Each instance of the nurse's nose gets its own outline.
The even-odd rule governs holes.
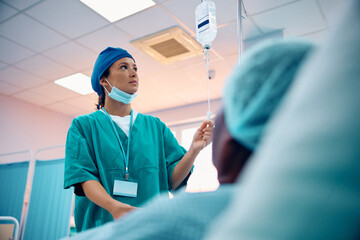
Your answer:
[[[137,72],[133,69],[131,69],[130,72],[130,77],[132,77],[132,78],[137,76]]]

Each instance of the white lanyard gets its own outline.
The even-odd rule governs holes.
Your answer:
[[[116,130],[115,125],[113,121],[110,116],[104,108],[101,109],[105,112],[109,119],[111,123],[113,129],[118,141],[122,152],[125,160],[125,180],[128,180],[129,178],[128,166],[129,164],[129,157],[130,153],[129,151],[131,136],[132,125],[133,117],[133,112],[131,109],[130,118],[130,122],[128,139],[127,154],[125,154],[124,149],[122,144],[118,133]]]

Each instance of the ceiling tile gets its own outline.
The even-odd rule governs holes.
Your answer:
[[[81,96],[77,93],[75,93],[75,92],[58,85],[52,82],[37,87],[37,88],[32,89],[32,92],[36,93],[45,97],[53,99],[59,101],[66,100],[71,98]]]
[[[136,61],[137,66],[138,68],[138,72],[140,79],[149,77],[153,75],[159,74],[163,72],[169,71],[174,69],[177,68],[174,64],[167,64],[165,65],[158,62],[151,57],[144,53],[140,52],[136,52],[132,55]]]
[[[37,93],[35,93],[30,90],[28,91],[24,91],[13,96],[14,97],[21,100],[35,104],[39,106],[43,106],[56,102],[56,100],[42,96]]]
[[[169,0],[153,0],[154,2],[161,3],[168,1]]]
[[[192,79],[193,83],[194,83],[198,86],[205,87],[207,86],[206,77],[206,69],[204,65],[200,63],[192,65],[182,68],[182,69],[185,74],[185,76],[191,79]],[[210,69],[213,69],[213,62],[211,61],[209,65]]]
[[[196,7],[200,2],[201,1],[186,0],[182,0],[180,1],[176,0],[172,0],[161,4],[165,7],[184,24],[193,31],[191,34],[195,34],[196,31],[195,26],[195,11]]]
[[[244,5],[246,10],[249,15],[252,15],[261,12],[276,8],[277,7],[296,1],[298,0],[244,0]]]
[[[237,64],[239,56],[238,57],[238,53],[235,54],[227,56],[224,58],[227,63],[228,63],[230,67],[235,67],[236,63]]]
[[[69,68],[59,64],[51,60],[40,55],[38,55],[16,64],[14,65],[19,68],[48,80],[56,80],[62,77],[64,77],[75,73],[77,72]]]
[[[34,55],[35,53],[20,46],[19,45],[12,42],[1,37],[0,38],[0,52],[1,52],[0,56],[0,60],[9,64],[12,64],[23,60],[29,58],[29,57]]]
[[[285,35],[285,34],[282,28],[281,30],[276,30],[271,32],[265,33],[253,38],[245,39],[243,42],[243,48],[245,52],[262,42],[264,41],[273,40],[279,40],[284,39]]]
[[[9,84],[2,81],[0,81],[0,93],[6,95],[12,95],[23,90],[23,89]]]
[[[22,88],[29,88],[46,83],[46,80],[45,80],[33,75],[11,66],[7,67],[7,68],[0,70],[0,80]]]
[[[18,12],[18,11],[1,2],[0,3],[0,22],[3,21],[8,18],[12,16]]]
[[[247,19],[243,19],[242,22],[242,34],[243,39],[253,38],[258,36],[262,34],[258,29],[254,23],[250,15]]]
[[[42,0],[25,0],[27,1],[21,0],[3,0],[1,1],[5,2],[19,10],[24,10],[24,9],[29,7],[41,1]]]
[[[72,106],[62,102],[58,102],[60,103],[51,104],[44,107],[46,108],[63,114],[65,114],[73,117],[84,114],[84,111],[78,108],[76,108]]]
[[[156,79],[152,78],[143,79],[140,83],[141,84],[136,98],[134,101],[134,107],[137,111],[146,112],[150,112],[158,110],[167,108],[171,106],[177,106],[182,105],[187,103],[182,99],[175,96],[174,93],[174,89],[169,89],[169,86],[164,86],[161,84],[155,82],[159,79],[156,76]],[[182,90],[175,90],[175,92],[182,92]],[[183,90],[186,86],[182,86]],[[170,96],[169,98],[166,96]]]
[[[305,0],[299,1],[286,5],[251,17],[263,32],[269,32],[280,29],[284,29],[285,36],[297,36],[307,34],[321,30],[326,28],[326,24],[321,14],[317,5],[314,0]]]
[[[3,62],[0,62],[0,69],[2,69],[6,67],[7,66],[9,66]]]
[[[132,102],[132,104],[131,105],[134,110],[139,112],[141,113],[145,113],[150,112],[157,108],[150,103],[148,99],[142,99],[138,97]]]
[[[182,60],[175,62],[174,61],[174,66],[175,65],[180,68],[191,65],[196,64],[203,63],[204,61],[204,56],[202,55],[198,56],[197,56]],[[217,58],[214,54],[212,56],[211,54],[211,59],[214,60]]]
[[[216,37],[213,42],[212,47],[216,52],[223,56],[231,55],[237,53],[238,51],[238,41],[237,26],[237,22],[233,22],[231,23],[226,25],[218,29],[218,32]],[[243,39],[250,37],[256,36],[260,35],[260,33],[252,23],[251,21],[244,20],[243,23],[243,30],[242,28],[243,35]]]
[[[91,77],[92,72],[93,68],[88,69],[84,70],[83,70],[80,72],[89,77]]]
[[[185,104],[190,104],[205,101],[207,100],[207,90],[205,89],[199,88],[199,87],[195,85],[197,87],[192,86],[182,90],[181,92],[173,92],[172,95],[182,100]]]
[[[344,8],[348,5],[349,1],[329,0],[316,0],[318,1],[326,20],[329,26],[332,26],[340,19],[343,12]]]
[[[68,1],[48,0],[41,3],[25,12],[39,21],[64,34],[69,37],[73,38],[78,37],[105,26],[111,23],[84,4],[79,1]]]
[[[161,89],[161,86],[158,86],[153,83],[153,78],[147,78],[145,79],[140,79],[139,84],[139,88],[137,94],[136,100],[140,99],[141,101],[145,101],[145,102],[149,101],[152,97],[152,96],[160,93],[164,91],[164,90]]]
[[[178,22],[173,19],[169,14],[160,7],[152,7],[140,12],[130,16],[115,23],[115,25],[125,32],[131,35],[135,39],[130,39],[132,40],[161,31],[172,26],[178,25]]]
[[[219,25],[234,21],[237,19],[237,3],[233,0],[222,0],[218,1],[214,1],[216,5],[216,11],[217,25]],[[197,5],[201,3],[200,2],[199,0]],[[194,10],[194,16],[195,14],[195,8]]]
[[[36,51],[43,51],[60,44],[66,41],[66,38],[47,27],[34,20],[23,14],[19,14],[5,22],[0,25],[0,35],[4,36],[9,39]]]
[[[73,68],[74,69],[79,71],[93,67],[97,56],[96,54],[74,42],[69,42],[43,53],[43,55],[47,56],[52,59],[56,61],[61,62],[65,65]]]
[[[328,35],[329,31],[327,30],[322,30],[324,31],[320,31],[306,35],[301,36],[300,38],[302,38],[313,42],[317,44],[319,44],[323,43],[326,38]]]
[[[215,70],[215,78],[210,80],[210,88],[212,92],[219,94],[221,93],[225,79],[229,76],[231,72],[231,68],[228,63],[222,60],[216,60],[210,62],[210,70]],[[183,68],[184,71],[187,76],[192,79],[195,84],[206,93],[207,91],[207,79],[205,67],[201,64],[197,65],[190,66]],[[211,98],[213,98],[212,95]]]
[[[108,26],[79,38],[75,40],[88,48],[92,49],[98,53],[99,53],[107,47],[111,46],[114,47],[120,47],[125,49],[131,53],[131,54],[137,51],[137,49],[132,46],[129,42],[130,40],[128,36],[120,30],[117,28],[113,26]]]
[[[213,97],[211,98],[219,97],[222,95],[222,91],[226,80],[230,75],[232,71],[232,68],[228,66],[228,64],[220,60],[213,63],[214,66],[215,64],[216,75],[215,73],[215,78],[210,80],[210,88],[216,95]]]
[[[186,75],[184,71],[177,69],[160,73],[155,76],[151,77],[151,85],[153,85],[163,92],[167,92],[180,91],[183,89],[187,88],[193,84],[194,80],[187,76]]]
[[[170,93],[164,92],[162,93],[155,94],[149,99],[144,99],[147,103],[152,105],[156,107],[156,110],[158,110],[175,107],[183,105],[186,105],[186,102],[185,102],[179,98]]]

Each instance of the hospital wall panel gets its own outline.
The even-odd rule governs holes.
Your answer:
[[[49,110],[26,102],[5,96],[0,94],[0,130],[1,134],[0,143],[0,154],[25,150],[31,150],[34,152],[38,149],[52,146],[65,144],[66,139],[66,135],[72,121],[72,117]],[[7,161],[6,158],[0,158],[0,163],[10,162],[14,159]]]

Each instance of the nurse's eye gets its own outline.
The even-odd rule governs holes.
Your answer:
[[[135,67],[132,69],[136,72],[139,70],[137,69],[139,68]]]
[[[123,69],[127,69],[129,68],[125,65],[123,65],[119,68]]]

